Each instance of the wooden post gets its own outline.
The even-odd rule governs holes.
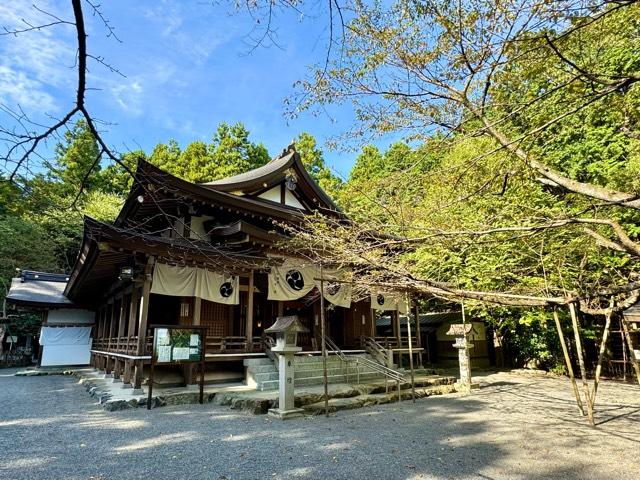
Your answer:
[[[558,314],[556,309],[554,307],[553,315],[563,352],[568,373],[572,386],[578,407],[579,410],[582,415],[586,414],[580,395],[575,378],[573,369],[564,336]]]
[[[640,385],[640,367],[638,359],[636,358],[633,346],[632,341],[628,327],[624,317],[620,321],[625,338],[630,354],[631,358],[631,362],[636,374],[636,379]]]
[[[199,297],[194,297],[194,304],[192,324],[195,326],[200,326],[201,322],[201,315],[202,299]]]
[[[375,339],[377,331],[376,326],[376,316],[375,311],[372,307],[371,310],[371,324],[370,333],[371,337]]]
[[[413,354],[411,329],[410,322],[410,318],[407,313],[407,326],[408,340],[409,358],[411,378],[412,398],[413,403],[415,403],[415,380],[414,371]]]
[[[138,323],[138,339],[136,349],[136,355],[141,356],[145,354],[147,330],[147,324],[149,304],[149,299],[152,279],[151,274],[154,260],[151,256],[145,270],[145,277],[142,289],[142,295],[140,299],[140,303]],[[141,389],[144,364],[143,360],[137,360],[136,363],[134,378],[134,388]]]
[[[602,338],[600,346],[593,386],[591,397],[591,408],[594,408],[597,392],[601,370],[602,362],[606,348],[606,343],[607,341],[611,323],[611,319],[613,315],[614,309],[614,300],[612,297],[610,304],[610,306],[605,316],[605,324]]]
[[[116,316],[115,299],[111,305],[109,320],[108,339],[108,343],[107,350],[109,350],[111,346],[113,337],[114,337],[116,331],[116,327],[115,314]],[[107,355],[105,373],[108,374],[112,373],[113,369],[113,359]]]
[[[139,298],[139,289],[134,288],[131,294],[129,305],[128,325],[127,334],[127,345],[129,345],[130,338],[135,336],[137,315],[136,317]],[[130,383],[132,378],[132,360],[126,360],[124,369],[123,380],[124,383]],[[129,350],[127,347],[127,354],[130,354]]]
[[[247,351],[251,352],[253,344],[253,337],[254,303],[254,272],[252,269],[249,273],[248,286],[247,304],[246,325],[245,334],[246,332]]]
[[[463,325],[463,330],[465,346],[465,354],[467,362],[467,375],[469,383],[468,388],[470,393],[472,389],[472,385],[471,360],[471,356],[469,352],[469,342],[466,330],[466,316],[465,307],[463,302],[461,302],[462,317]]]
[[[419,313],[419,306],[416,300],[414,307],[414,316],[416,324],[416,345],[418,349],[422,348],[421,340],[421,329]],[[423,355],[422,351],[419,351],[417,356],[418,364],[418,368],[422,367],[423,363]]]
[[[583,354],[582,345],[580,337],[578,321],[574,303],[570,303],[569,306],[575,338],[577,352],[581,373],[584,393],[587,406],[587,414],[591,426],[595,426],[593,411],[593,407],[590,398],[590,394]]]
[[[325,338],[325,314],[324,291],[324,287],[323,270],[321,265],[320,272],[320,309],[321,331],[321,348],[323,363],[323,380],[324,392],[325,414],[328,418],[329,415],[328,394],[327,362],[327,354]]]
[[[116,349],[119,345],[120,339],[124,336],[125,332],[126,308],[125,300],[125,296],[123,295],[120,301],[119,318],[116,341]],[[114,365],[114,371],[113,375],[114,379],[119,379],[121,375],[122,365],[122,360],[115,356]]]

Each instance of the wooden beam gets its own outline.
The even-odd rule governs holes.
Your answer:
[[[154,261],[154,257],[150,257],[145,270],[145,277],[142,289],[142,294],[140,300],[140,304],[138,322],[138,339],[136,349],[136,355],[140,356],[145,354],[147,331],[147,325],[149,305],[149,301],[152,279],[152,272]],[[143,361],[137,361],[135,366],[134,383],[134,388],[141,389],[143,373]]]

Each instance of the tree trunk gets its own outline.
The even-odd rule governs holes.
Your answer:
[[[631,362],[635,371],[638,384],[640,384],[640,366],[638,361],[635,355],[631,338],[627,325],[623,317],[621,321],[622,328],[630,354],[631,358]]]
[[[558,314],[556,309],[553,309],[553,315],[558,333],[564,356],[568,374],[570,379],[576,400],[579,410],[582,415],[586,414],[577,385],[575,378],[573,369],[561,325]]]
[[[592,393],[590,401],[592,410],[595,404],[595,403],[601,370],[603,357],[606,349],[606,345],[610,328],[612,316],[613,316],[614,301],[612,298],[610,305],[610,307],[605,317],[605,324],[602,338],[600,346]]]
[[[581,341],[577,316],[575,306],[576,305],[570,302],[569,306],[575,338],[577,352],[581,373],[584,393],[587,406],[587,413],[589,420],[591,426],[595,426],[593,411],[593,406],[590,399],[590,395],[585,366]]]

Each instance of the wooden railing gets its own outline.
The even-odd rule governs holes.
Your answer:
[[[227,336],[223,337],[217,336],[206,336],[206,353],[214,353],[218,352],[222,353],[247,352],[263,352],[262,341],[261,337],[256,337],[254,336],[250,342],[243,336]]]
[[[230,353],[263,352],[262,337],[253,337],[251,342],[247,341],[246,337],[242,336],[227,336],[223,337],[215,336],[206,336],[206,353]],[[124,337],[117,337],[93,339],[92,350],[129,355],[137,355],[137,350],[138,336],[126,336]],[[143,355],[151,355],[153,337],[149,335],[146,339]]]
[[[401,337],[401,346],[398,345],[398,339],[393,336],[377,336],[373,339],[386,349],[391,348],[401,348],[408,347],[408,340],[406,336]],[[417,340],[415,336],[412,336],[412,343],[414,347],[417,345]]]
[[[93,340],[92,349],[100,351],[130,355],[137,355],[137,350],[138,336],[122,336],[124,337],[101,338]],[[146,340],[146,344],[142,354],[147,354],[151,351],[152,337],[148,336]]]

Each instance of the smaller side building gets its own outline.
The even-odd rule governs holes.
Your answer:
[[[447,334],[451,324],[462,323],[462,311],[449,311],[447,312],[432,312],[419,315],[421,344],[424,349],[423,358],[425,363],[446,366],[458,365],[458,351],[453,346],[455,339]],[[495,363],[491,355],[487,329],[484,322],[472,320],[473,332],[469,338],[474,347],[470,351],[472,366],[476,368],[487,368]],[[376,318],[376,340],[383,344],[393,338],[393,312],[385,312]],[[413,314],[406,315],[400,314],[399,320],[401,336],[404,340],[407,335],[407,320],[411,321],[412,331],[416,332],[415,318]]]
[[[12,279],[11,287],[6,298],[8,303],[13,305],[20,311],[26,311],[41,314],[42,324],[39,337],[40,349],[39,366],[46,366],[89,365],[91,356],[92,330],[95,317],[95,313],[72,302],[63,295],[69,279],[67,275],[32,271],[22,271],[20,277]]]

